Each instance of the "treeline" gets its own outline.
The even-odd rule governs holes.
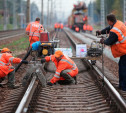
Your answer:
[[[124,21],[123,20],[123,0],[104,0],[105,8],[105,16],[110,13],[112,13],[116,15],[117,19]],[[101,11],[100,13],[101,7],[101,0],[96,0],[93,2],[94,12],[94,17],[96,22],[99,22],[100,20]]]
[[[0,30],[3,30],[4,29],[5,21],[4,12],[6,9],[6,19],[7,29],[20,28],[24,28],[26,25],[26,19],[27,15],[26,17],[27,13],[26,15],[27,9],[26,10],[27,6],[27,0],[0,0]],[[31,6],[32,7],[30,13],[31,11],[31,19],[29,20],[33,21],[34,19],[34,17],[39,16],[40,16],[40,13],[36,4],[34,3],[32,3]],[[13,19],[14,20],[16,20],[15,24],[14,22]],[[13,15],[14,13],[15,15],[15,16]],[[6,6],[5,4],[6,1]],[[15,26],[16,24],[16,28]]]

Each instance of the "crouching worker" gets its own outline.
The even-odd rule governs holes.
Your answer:
[[[8,81],[6,85],[8,86],[8,88],[14,89],[20,87],[14,84],[15,82],[15,75],[14,66],[13,68],[12,64],[17,64],[21,62],[27,64],[28,64],[28,61],[22,60],[19,58],[15,58],[10,54],[12,53],[8,48],[4,48],[1,50],[0,57],[0,83],[6,78],[4,77],[8,75]],[[2,85],[3,84],[0,85],[1,87]]]
[[[60,84],[75,84],[76,82],[76,76],[78,73],[78,69],[76,65],[69,57],[64,55],[62,52],[63,51],[57,50],[59,51],[56,51],[54,55],[48,56],[46,56],[43,60],[42,58],[41,63],[48,62],[52,60],[55,64],[56,68],[57,68],[53,78],[50,80],[51,81],[46,84],[52,86],[52,85],[57,82]]]

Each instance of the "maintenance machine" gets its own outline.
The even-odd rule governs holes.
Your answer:
[[[44,70],[42,69],[46,68],[44,66],[46,65],[41,64],[40,60],[46,56],[48,56],[52,54],[54,54],[54,49],[59,41],[60,40],[56,40],[54,37],[53,40],[50,40],[49,33],[47,32],[42,32],[44,33],[40,33],[40,41],[36,42],[32,44],[32,47],[27,54],[31,53],[29,54],[32,56],[32,60],[29,62],[27,72],[23,79],[22,84],[24,86],[26,86],[32,77],[35,76],[38,78],[43,88],[44,87],[46,86],[46,79],[43,73],[44,73]],[[33,72],[34,74],[34,75],[32,74]]]

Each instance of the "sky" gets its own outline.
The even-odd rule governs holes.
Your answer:
[[[63,18],[64,19],[68,18],[68,17],[71,13],[73,6],[73,4],[75,4],[79,1],[84,1],[86,3],[87,7],[90,2],[90,1],[94,1],[92,0],[53,0],[53,12],[56,12],[58,16],[58,17],[62,19]],[[41,12],[41,0],[31,0],[31,4],[33,1],[38,7]],[[44,14],[47,14],[47,8],[48,0],[43,0],[44,4]],[[51,5],[51,0],[49,0],[50,2],[50,7]]]

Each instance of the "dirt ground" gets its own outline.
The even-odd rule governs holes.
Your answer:
[[[27,65],[28,64],[25,65],[24,63],[19,70],[15,73],[15,81],[16,79],[15,84],[20,84],[24,75],[22,74],[25,73]],[[5,88],[1,88],[0,86],[0,96],[1,94],[0,99],[0,106],[3,101],[4,101],[8,94],[10,94],[12,90],[7,88],[5,85]],[[22,58],[24,57],[24,54],[21,55],[17,57]],[[6,79],[2,82],[5,83],[7,82],[7,76]]]
[[[107,67],[114,75],[118,77],[118,64],[111,60],[107,57],[104,55],[104,61],[105,67]],[[27,66],[28,65],[24,65],[24,63],[15,75],[17,85],[18,84],[20,83],[23,77],[23,72],[27,71],[25,70]],[[71,46],[71,44],[68,40],[67,42],[68,39],[63,37],[65,37],[65,35],[62,31],[59,36],[59,40],[62,40],[64,38],[64,41],[60,42],[60,47],[66,47],[70,48]],[[0,96],[1,94],[0,99],[0,106],[1,104],[5,99],[8,94],[11,94],[9,93],[13,90],[9,90],[8,88],[0,88]],[[5,42],[5,39],[2,43],[1,41],[0,44],[7,43],[11,43],[9,42],[17,40],[19,39],[15,37],[15,38],[10,39],[12,40],[6,40]],[[23,58],[25,54],[22,54],[17,57]],[[50,80],[52,76],[51,76],[47,79]],[[75,55],[75,50],[73,54]],[[52,33],[49,34],[52,35]],[[100,62],[102,61],[100,60],[99,60]],[[20,36],[19,38],[21,38]]]
[[[24,75],[24,74],[26,71],[27,64],[25,65],[24,63],[15,74],[15,84],[20,84]],[[5,87],[6,88],[1,88],[0,86],[0,109],[2,105],[2,101],[3,103],[6,98],[13,90],[11,90]],[[7,39],[0,41],[0,45],[1,43],[2,45],[5,44],[10,43],[14,41],[18,40],[23,37],[22,36],[23,36],[26,36],[26,38],[29,38],[25,35],[24,35],[17,37],[15,37],[8,39]],[[21,58],[22,59],[25,55],[27,51],[27,47],[26,50],[22,51],[19,51],[16,53],[17,57]],[[51,31],[50,34],[50,36],[52,36],[54,32],[55,31]],[[2,82],[6,83],[7,81],[7,76],[6,79]],[[28,57],[28,62],[30,59],[30,57]],[[17,66],[16,64],[15,67]],[[13,49],[13,46],[12,47]]]

